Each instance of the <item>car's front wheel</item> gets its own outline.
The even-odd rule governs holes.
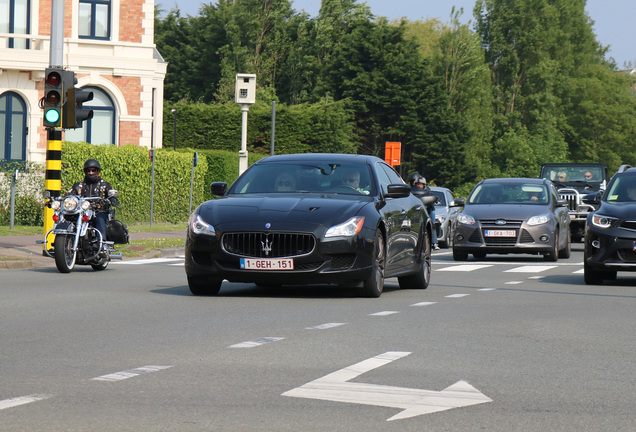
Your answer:
[[[192,294],[196,296],[213,296],[217,295],[220,290],[222,280],[217,278],[210,278],[199,276],[192,276],[188,275],[187,278],[189,287]]]
[[[362,297],[371,297],[376,298],[382,295],[384,283],[385,259],[385,252],[384,239],[380,230],[376,230],[374,242],[374,248],[373,269],[371,277],[363,282],[363,286],[358,289],[358,294]]]
[[[559,234],[556,230],[555,235],[554,242],[552,250],[548,253],[544,255],[544,260],[547,261],[551,262],[555,262],[558,260],[559,254]]]
[[[409,288],[420,289],[426,289],[430,283],[431,263],[431,247],[429,234],[427,230],[422,240],[422,243],[418,271],[413,275],[402,277],[398,277],[400,288],[405,289]]]
[[[584,280],[586,284],[591,285],[601,285],[603,282],[604,276],[603,272],[594,269],[584,260]]]
[[[453,247],[453,259],[456,261],[466,261],[468,258],[468,253],[466,252],[461,252],[457,250],[457,249]]]
[[[564,259],[570,258],[571,254],[571,233],[572,232],[568,231],[566,245],[563,249],[559,251],[559,253],[558,257]]]

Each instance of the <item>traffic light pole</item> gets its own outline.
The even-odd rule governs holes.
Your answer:
[[[49,193],[52,198],[61,194],[61,161],[62,139],[62,129],[47,127],[47,136],[46,170],[45,179],[45,190]],[[51,13],[50,56],[50,63],[49,68],[55,68],[61,71],[63,67],[63,40],[64,30],[65,0],[52,0]],[[53,226],[53,210],[45,205],[44,210],[43,237]],[[52,242],[54,237],[50,235],[50,240],[47,245],[46,238],[43,238],[43,255],[46,255],[46,251],[53,248]]]

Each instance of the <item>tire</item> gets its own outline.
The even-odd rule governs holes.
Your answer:
[[[109,259],[105,257],[100,262],[99,264],[91,264],[91,267],[96,271],[101,271],[106,269],[109,263]]]
[[[445,237],[444,240],[440,241],[439,242],[440,247],[445,248],[449,248],[451,247],[450,236],[450,224],[448,224]]]
[[[604,277],[603,272],[595,270],[589,265],[584,256],[584,280],[587,285],[602,285]]]
[[[431,265],[431,245],[428,231],[426,231],[422,241],[422,245],[420,255],[418,262],[419,266],[417,272],[413,275],[402,277],[398,277],[400,288],[405,289],[411,288],[416,289],[426,289],[430,283]]]
[[[472,254],[476,259],[480,260],[484,260],[486,258],[487,254],[484,252],[476,252]]]
[[[187,278],[189,287],[192,294],[196,296],[216,296],[219,292],[221,287],[222,281],[221,279],[212,278],[210,279],[205,277],[197,276],[192,276],[188,275]]]
[[[453,259],[456,261],[466,261],[468,258],[468,253],[466,252],[461,252],[457,250],[453,247]]]
[[[363,282],[363,286],[358,289],[358,295],[362,297],[377,298],[383,293],[385,265],[386,257],[385,252],[384,239],[380,230],[376,230],[374,242],[374,249],[373,268],[371,277]]]
[[[59,272],[64,273],[70,273],[74,268],[76,261],[77,251],[73,250],[74,236],[65,234],[60,234],[55,237],[54,244],[54,254],[56,266]]]
[[[545,261],[554,262],[558,261],[559,253],[559,234],[556,230],[555,235],[554,244],[552,250],[548,253],[544,255],[544,259]]]
[[[571,233],[572,232],[568,231],[567,242],[565,243],[567,243],[565,248],[559,251],[558,258],[566,259],[571,257],[571,243],[572,242],[571,237]]]

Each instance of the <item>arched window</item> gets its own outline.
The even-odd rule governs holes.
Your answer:
[[[26,104],[20,95],[13,92],[6,92],[0,95],[0,159],[9,160],[22,161],[26,160],[26,141],[27,130],[26,121],[27,117]]]
[[[93,100],[83,103],[84,109],[93,109],[93,118],[82,123],[82,128],[66,130],[64,139],[67,141],[77,142],[84,141],[93,144],[115,144],[115,122],[116,114],[114,105],[111,98],[101,89],[94,87],[84,87],[83,90],[93,91]]]

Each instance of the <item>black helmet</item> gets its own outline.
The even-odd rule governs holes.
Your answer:
[[[83,169],[85,170],[89,168],[96,168],[97,170],[101,170],[101,166],[99,162],[95,159],[88,159],[84,164]]]
[[[408,178],[408,182],[410,185],[414,185],[418,182],[416,181],[422,176],[417,172],[413,172],[415,173],[411,173]]]

